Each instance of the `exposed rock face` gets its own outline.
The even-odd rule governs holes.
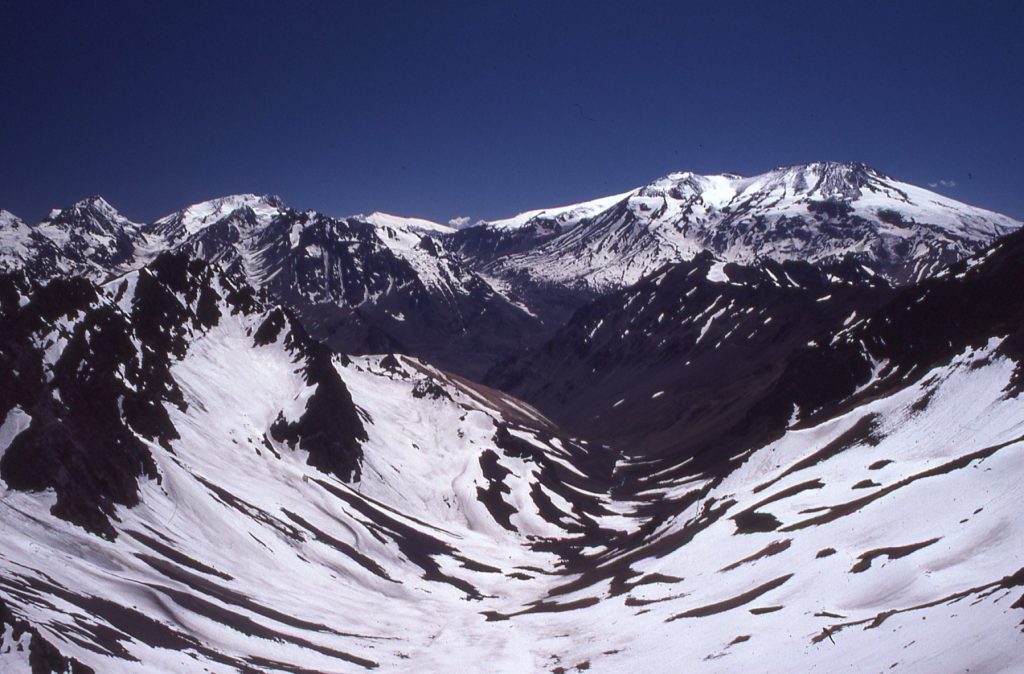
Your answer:
[[[140,270],[100,288],[84,278],[56,279],[38,287],[21,275],[0,277],[0,296],[4,297],[0,319],[0,374],[7,383],[0,392],[0,415],[22,426],[0,456],[0,476],[10,488],[34,491],[52,489],[57,497],[52,513],[109,538],[116,534],[111,524],[118,506],[138,505],[140,478],[158,481],[162,478],[152,457],[152,443],[167,449],[179,438],[168,409],[187,410],[188,400],[173,374],[175,363],[185,358],[193,344],[219,325],[224,316],[237,315],[254,321],[265,311],[243,279],[182,255],[165,254]],[[366,437],[344,384],[331,367],[331,354],[278,309],[270,312],[281,320],[279,331],[287,331],[289,347],[304,368],[306,383],[316,388],[301,419],[283,426],[291,443],[310,454],[310,464],[349,480],[358,479],[359,441]]]
[[[574,433],[650,456],[682,449],[691,452],[697,443],[714,443],[722,429],[739,416],[780,376],[788,360],[812,340],[839,328],[851,313],[865,314],[879,307],[893,295],[892,287],[854,262],[817,266],[802,262],[765,262],[749,266],[719,263],[707,252],[690,261],[668,265],[633,286],[604,296],[581,308],[548,342],[491,370],[486,383],[516,394],[537,406]]]

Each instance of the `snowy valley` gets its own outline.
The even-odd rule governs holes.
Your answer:
[[[150,223],[134,223],[96,196],[31,225],[0,211],[0,527],[0,672],[356,672],[360,671],[649,672],[1017,671],[1024,665],[1024,524],[1019,516],[1024,458],[1024,233],[1014,219],[953,201],[860,164],[825,162],[782,168],[755,177],[675,173],[623,194],[456,229],[424,220],[377,213],[343,218],[289,208],[274,196],[238,195],[196,204]]]

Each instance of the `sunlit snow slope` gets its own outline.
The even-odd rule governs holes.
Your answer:
[[[1021,237],[1014,238],[809,345],[755,403],[750,427],[728,436],[738,444],[710,465],[679,453],[653,460],[573,441],[524,403],[401,356],[337,356],[309,338],[286,311],[261,302],[241,276],[180,256],[162,256],[141,270],[98,287],[82,280],[56,281],[41,288],[17,274],[1,282],[3,378],[0,472],[5,546],[0,551],[0,662],[4,671],[410,671],[823,671],[1012,671],[1021,666],[1024,583],[1019,483],[1024,475],[1024,409],[1019,402]],[[945,326],[938,317],[973,296],[965,325]],[[915,323],[929,328],[900,341],[892,338]],[[823,383],[822,372],[849,374]]]
[[[532,409],[493,391],[474,386],[412,359],[389,357],[335,358],[279,309],[261,307],[237,279],[181,257],[161,257],[151,266],[97,290],[87,283],[58,282],[36,293],[16,278],[5,281],[3,366],[5,379],[1,469],[6,547],[0,554],[0,596],[12,617],[2,650],[5,667],[26,658],[14,645],[15,622],[26,622],[63,653],[99,671],[268,668],[334,671],[441,656],[434,643],[484,662],[514,648],[502,638],[466,644],[463,623],[485,625],[481,610],[516,611],[550,584],[562,559],[573,556],[574,539],[593,534],[600,526],[629,526],[602,498],[609,469],[580,444],[561,436]]]

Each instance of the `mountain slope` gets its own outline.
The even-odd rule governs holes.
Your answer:
[[[776,385],[753,397],[770,433],[744,439],[712,466],[676,454],[653,465],[643,457],[622,457],[570,439],[525,404],[404,357],[339,358],[319,348],[284,311],[265,306],[231,274],[172,257],[101,288],[83,281],[58,282],[49,293],[16,276],[3,282],[4,362],[24,382],[0,424],[5,538],[0,577],[3,668],[28,667],[28,656],[76,671],[322,671],[486,669],[490,671],[792,671],[964,669],[1009,672],[1020,663],[1024,599],[1018,484],[1024,473],[1024,417],[1017,392],[1022,236],[922,287],[903,290],[860,323],[851,322],[790,360]],[[46,409],[68,408],[37,427],[51,438],[74,429],[75,480],[103,486],[103,453],[121,445],[82,429],[108,426],[104,416],[83,417],[75,388],[89,384],[101,400],[156,402],[169,424],[144,425],[124,414],[111,423],[151,458],[151,470],[117,462],[138,493],[133,502],[100,501],[106,531],[61,510],[61,472],[49,488],[9,484],[7,468],[37,459],[24,438]],[[968,299],[975,305],[965,325],[935,323],[908,345],[886,340],[912,323]],[[152,390],[138,390],[130,365],[152,351],[155,372],[170,376]],[[816,380],[855,357],[867,366],[834,386],[812,387]],[[342,469],[314,458],[323,439],[341,440]],[[738,281],[744,269],[697,263],[711,282]],[[108,332],[126,347],[109,349]],[[871,367],[884,354],[891,366]]]
[[[375,356],[352,360],[331,355],[280,309],[262,307],[246,287],[194,260],[162,256],[140,271],[100,289],[82,280],[58,281],[35,291],[21,279],[5,279],[1,363],[18,384],[4,392],[1,433],[4,523],[18,530],[0,555],[0,597],[14,618],[41,629],[45,641],[96,671],[118,671],[143,661],[148,668],[331,670],[375,667],[426,647],[438,626],[417,618],[428,604],[441,616],[454,604],[499,610],[548,582],[544,577],[575,549],[572,541],[617,518],[599,496],[610,464],[559,433],[527,406],[411,359]],[[371,609],[386,597],[393,609],[384,615]],[[81,288],[70,300],[68,283]]]
[[[440,245],[435,237],[448,228],[377,214],[364,218],[335,219],[313,212],[299,212],[286,208],[274,199],[247,195],[196,206],[153,223],[153,232],[165,237],[170,247],[239,271],[252,283],[295,310],[311,333],[340,350],[356,353],[403,350],[463,373],[477,375],[498,357],[512,352],[530,341],[536,322],[527,312],[509,302]]]
[[[477,376],[498,360],[537,340],[538,319],[506,298],[439,243],[452,228],[413,218],[401,218],[380,213],[343,219],[289,209],[277,197],[241,194],[199,203],[143,226],[129,221],[98,196],[52,214],[41,223],[30,227],[5,211],[0,219],[0,258],[6,271],[21,270],[37,281],[81,275],[100,282],[141,267],[162,252],[185,252],[243,275],[247,282],[284,302],[302,317],[308,329],[337,348],[356,354],[400,350],[422,356],[461,373]]]
[[[918,404],[929,388],[913,385],[800,426],[791,426],[770,443],[750,447],[723,477],[693,469],[651,475],[635,486],[647,501],[644,535],[633,535],[585,563],[590,572],[561,590],[558,598],[566,603],[602,595],[587,624],[601,624],[629,612],[629,636],[604,642],[618,653],[592,661],[594,671],[629,671],[639,663],[645,671],[911,671],[1014,671],[1021,666],[1019,650],[1024,636],[1024,558],[1019,549],[1019,480],[1024,468],[1021,403],[1003,390],[1014,375],[1017,363],[993,354],[998,339],[983,348],[966,351],[926,373],[935,379],[929,406]]]
[[[41,223],[30,226],[6,211],[0,212],[0,260],[5,271],[24,270],[32,277],[42,279],[72,275],[83,275],[97,279],[102,279],[133,265],[138,250],[146,247],[146,238],[141,225],[128,220],[101,197],[93,196],[78,202],[69,208],[53,210]]]
[[[802,262],[763,262],[748,266],[721,263],[705,251],[688,262],[667,265],[631,287],[608,294],[581,308],[548,342],[493,368],[484,381],[533,403],[566,428],[585,437],[649,456],[692,445],[744,414],[748,406],[780,375],[787,360],[810,340],[839,328],[852,313],[863,315],[881,306],[893,294],[888,284],[853,262],[817,266]]]
[[[561,602],[574,603],[601,596],[589,624],[599,624],[632,609],[630,634],[598,661],[597,670],[623,671],[641,662],[646,671],[672,671],[680,666],[718,671],[804,671],[961,670],[1012,671],[1020,666],[1018,651],[1024,629],[1024,556],[1017,548],[1018,479],[1024,467],[1024,408],[1020,403],[1022,302],[1024,236],[1018,233],[925,284],[896,291],[875,310],[850,320],[793,354],[771,387],[748,394],[755,399],[749,412],[723,423],[716,436],[653,458],[641,452],[618,465],[618,497],[634,501],[643,526],[571,566],[582,575],[555,592]],[[731,279],[736,268],[719,270]]]

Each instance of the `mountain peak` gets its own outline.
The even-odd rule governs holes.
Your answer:
[[[117,212],[116,210],[106,199],[99,195],[92,195],[76,202],[72,207],[75,208],[89,208],[99,210]]]
[[[408,229],[426,233],[450,233],[456,230],[451,226],[424,219],[394,215],[377,211],[367,215],[361,215],[356,217],[379,227],[390,227],[400,229]]]
[[[134,224],[124,216],[111,204],[104,197],[97,195],[93,195],[77,202],[70,209],[83,211],[98,217],[112,222],[117,221],[126,224]]]
[[[20,218],[14,214],[4,209],[0,209],[0,227],[12,227],[24,224]]]
[[[864,162],[854,161],[847,161],[826,160],[778,166],[774,171],[790,171],[794,170],[798,171],[822,173],[872,173],[878,175],[883,175],[883,174]]]
[[[779,167],[758,175],[671,173],[628,193],[603,200],[527,213],[498,223],[533,224],[541,235],[511,248],[512,254],[492,256],[487,271],[512,278],[528,277],[550,283],[580,284],[599,291],[631,284],[663,263],[691,259],[702,250],[710,250],[727,262],[748,263],[763,256],[774,260],[835,261],[850,256],[867,261],[891,282],[902,283],[919,279],[944,265],[968,255],[995,238],[1022,227],[1020,221],[962,203],[886,175],[863,162],[825,161]],[[558,227],[566,213],[572,215],[571,228]]]
[[[216,198],[197,203],[190,206],[184,210],[202,210],[206,209],[227,212],[247,207],[255,209],[261,207],[286,208],[283,200],[278,196],[266,194],[260,195],[253,193],[239,193]]]
[[[891,181],[891,177],[862,162],[822,161],[781,167],[769,173],[781,173],[801,176],[809,183],[835,187],[843,185],[861,187],[873,181]]]
[[[239,210],[250,209],[260,218],[267,219],[275,217],[287,208],[279,197],[272,195],[259,195],[251,193],[242,193],[217,198],[193,204],[180,211],[164,216],[153,223],[152,230],[156,233],[175,237],[192,235],[215,223],[223,220]]]
[[[139,228],[138,224],[133,222],[123,215],[103,197],[98,195],[93,195],[77,201],[70,207],[52,210],[48,216],[43,220],[44,224],[81,227],[94,231],[108,234],[112,232],[129,228]]]
[[[675,199],[699,198],[705,203],[722,207],[737,195],[749,191],[751,187],[758,189],[783,189],[787,195],[816,193],[821,198],[857,198],[861,188],[873,183],[893,182],[891,178],[862,162],[821,161],[801,164],[783,165],[762,174],[744,175],[728,172],[717,174],[701,174],[691,171],[672,172],[634,191],[635,197],[651,197],[668,196]]]

